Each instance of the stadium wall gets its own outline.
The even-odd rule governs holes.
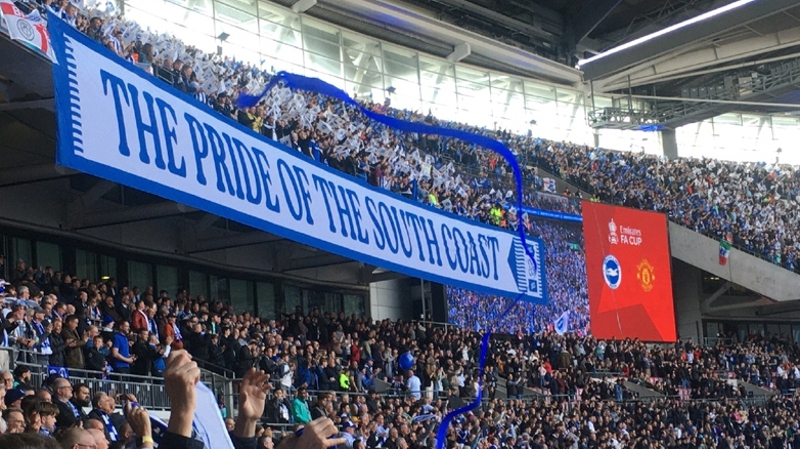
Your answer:
[[[671,254],[675,258],[682,260],[708,272],[754,291],[758,292],[776,301],[787,301],[800,299],[800,292],[796,289],[800,282],[800,276],[766,261],[736,249],[731,250],[729,261],[725,266],[719,264],[719,241],[704,236],[680,225],[670,222],[669,226]]]
[[[701,341],[703,334],[701,300],[700,270],[684,262],[672,258],[672,279],[677,331],[680,339],[692,338],[696,341]]]
[[[413,314],[413,310],[410,299],[412,294],[407,281],[402,278],[371,283],[370,286],[370,312],[373,320],[378,320],[389,319],[393,320],[404,319],[411,319]]]

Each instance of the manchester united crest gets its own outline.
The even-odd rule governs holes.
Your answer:
[[[649,263],[647,259],[643,259],[637,266],[637,278],[640,282],[642,287],[645,292],[649,292],[653,289],[655,280],[654,267]]]

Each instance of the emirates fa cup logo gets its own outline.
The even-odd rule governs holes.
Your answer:
[[[609,231],[609,237],[608,237],[610,244],[618,244],[617,227],[617,226],[612,218],[608,225]]]

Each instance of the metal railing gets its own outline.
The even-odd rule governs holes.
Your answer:
[[[163,384],[163,378],[151,376],[144,376],[132,374],[125,374],[73,368],[66,368],[70,381],[75,384],[79,383],[86,384],[92,392],[104,392],[115,395],[125,393],[135,395],[139,403],[146,407],[154,409],[169,409],[170,405]],[[32,351],[10,347],[0,347],[0,352],[8,354],[9,365],[6,369],[19,365],[30,367],[32,381],[35,387],[40,388],[50,375],[46,361],[48,357]],[[201,381],[219,395],[226,397],[232,397],[235,390],[234,379],[201,368]],[[0,371],[5,370],[0,365]],[[232,402],[229,407],[233,406]]]

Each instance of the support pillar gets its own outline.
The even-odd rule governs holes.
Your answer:
[[[674,129],[664,129],[660,131],[661,135],[663,155],[667,157],[670,160],[674,160],[678,158],[678,150],[677,145],[676,134]]]

